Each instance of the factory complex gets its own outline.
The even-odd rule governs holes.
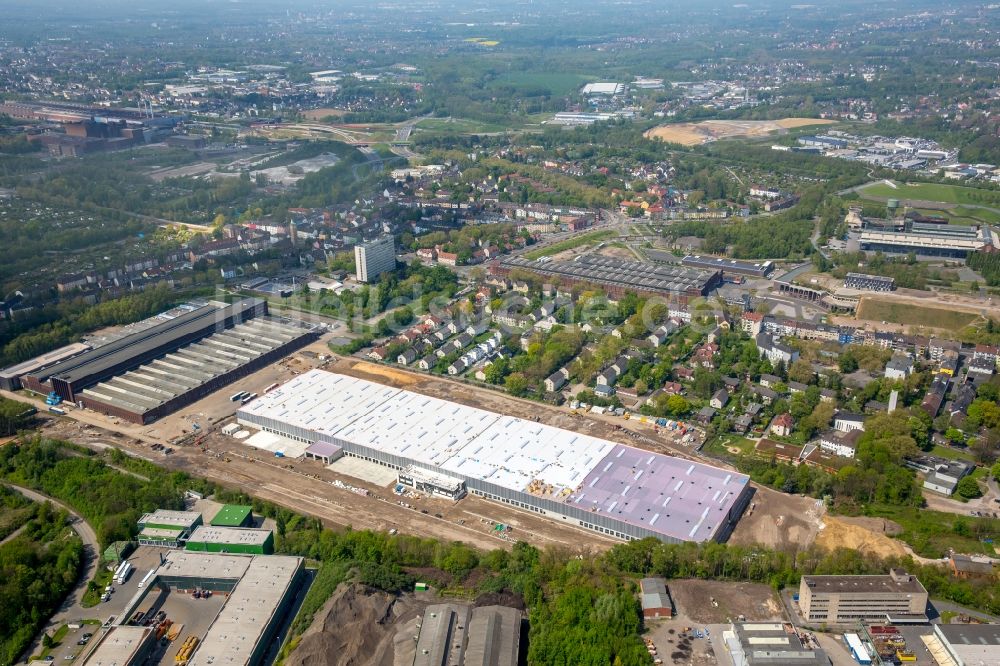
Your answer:
[[[247,299],[233,304],[210,302],[193,304],[177,316],[94,349],[75,354],[47,365],[34,367],[19,380],[26,388],[41,393],[54,393],[63,400],[137,424],[147,424],[175,411],[277,360],[314,339],[317,334],[315,327],[295,321],[268,317],[266,300]]]
[[[194,590],[219,592],[226,598],[204,635],[189,639],[194,647],[186,654],[189,666],[255,666],[265,662],[268,651],[296,597],[304,576],[303,558],[288,556],[248,556],[171,551],[164,555],[159,566],[150,571],[117,620],[101,634],[83,663],[87,666],[130,666],[143,663],[157,647],[158,637],[151,626],[131,626],[130,621],[141,610],[158,607],[170,594],[183,594]]]
[[[506,258],[491,267],[491,273],[503,277],[509,277],[512,271],[524,271],[540,276],[565,286],[592,285],[600,287],[612,299],[619,298],[630,292],[641,296],[665,298],[685,304],[690,300],[707,294],[722,283],[722,274],[719,266],[705,270],[674,265],[628,261],[593,254],[579,256],[571,261],[553,261],[548,258],[533,260],[517,257]]]
[[[329,452],[361,458],[397,470],[399,481],[439,496],[457,500],[468,492],[622,539],[653,537],[669,542],[725,541],[752,495],[747,476],[545,425],[321,370],[310,370],[242,407],[237,413],[238,423]]]
[[[973,226],[926,223],[906,221],[902,228],[878,228],[874,226],[866,226],[860,235],[861,250],[898,254],[913,253],[920,256],[963,258],[976,251],[991,251],[995,248],[993,235],[988,225]]]

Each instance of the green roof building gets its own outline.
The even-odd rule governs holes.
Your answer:
[[[143,515],[138,522],[139,532],[137,539],[140,544],[144,545],[168,547],[180,547],[189,534],[196,528],[202,525],[202,516],[199,512],[166,510],[160,509],[155,512]]]
[[[254,527],[254,521],[251,507],[244,505],[232,505],[228,504],[223,506],[211,521],[211,525],[215,527],[233,527],[237,528],[250,527]]]
[[[204,526],[196,528],[187,541],[185,547],[186,551],[201,552],[256,555],[268,555],[274,553],[274,543],[272,531],[268,529]]]

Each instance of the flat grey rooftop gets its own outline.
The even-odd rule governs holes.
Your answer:
[[[263,529],[206,526],[197,527],[188,538],[188,542],[201,543],[231,544],[248,545],[263,545],[271,534],[271,530]]]
[[[251,319],[187,345],[160,358],[84,390],[82,395],[105,404],[143,414],[183,395],[221,375],[228,373],[308,333],[310,329],[295,326],[268,319]]]
[[[728,518],[729,511],[745,489],[748,479],[745,475],[622,445],[618,445],[587,475],[579,489],[566,501],[598,515],[607,515],[631,524],[686,541],[702,541],[710,539]]]
[[[303,564],[303,558],[277,555],[239,558],[248,563],[239,582],[230,594],[225,604],[190,661],[190,666],[244,666],[250,662],[267,627],[276,620],[276,614],[282,610],[282,603],[296,579]]]
[[[926,591],[920,582],[913,576],[898,582],[888,575],[832,575],[830,576],[802,576],[804,580],[814,593],[837,593],[841,594],[850,593],[864,594],[881,593],[922,593]]]
[[[107,633],[84,663],[85,666],[123,666],[130,663],[139,649],[154,631],[152,627],[114,626]]]

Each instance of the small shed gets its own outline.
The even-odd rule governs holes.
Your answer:
[[[663,578],[644,578],[640,580],[641,604],[644,618],[671,618],[673,611],[672,601]]]

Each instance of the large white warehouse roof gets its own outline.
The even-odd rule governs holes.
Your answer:
[[[733,516],[729,513],[743,498],[748,479],[745,475],[629,447],[598,438],[518,418],[503,415],[347,376],[314,369],[243,406],[237,414],[241,421],[306,438],[327,439],[365,447],[394,458],[399,465],[416,463],[469,479],[481,480],[500,488],[578,507],[589,515],[604,516],[678,539],[700,541],[713,538]]]

